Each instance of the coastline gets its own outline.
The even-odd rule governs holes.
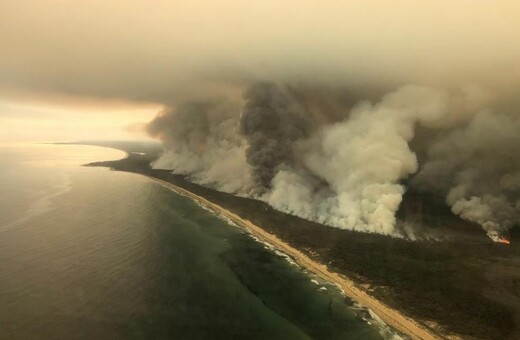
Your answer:
[[[99,142],[91,145],[114,148],[127,152],[127,157],[119,160],[91,162],[83,166],[103,167],[144,176],[180,193],[193,199],[203,207],[235,223],[261,242],[272,245],[275,251],[279,250],[295,260],[301,254],[298,265],[331,283],[341,286],[345,294],[361,304],[402,334],[410,334],[412,338],[475,339],[518,339],[520,335],[520,296],[514,288],[520,263],[520,233],[512,233],[512,246],[497,246],[478,230],[454,217],[442,204],[416,193],[407,193],[403,201],[401,217],[406,219],[408,211],[419,203],[424,210],[419,216],[429,230],[436,231],[441,228],[455,237],[442,242],[419,241],[415,242],[373,234],[356,232],[330,227],[281,212],[258,200],[225,193],[192,182],[185,175],[173,174],[169,170],[152,169],[150,164],[162,152],[158,144],[144,146],[133,143],[106,143]],[[234,219],[222,210],[236,215],[240,220]],[[246,226],[245,221],[250,222],[257,230]],[[310,268],[307,259],[318,265]]]
[[[325,265],[313,260],[297,249],[291,246],[276,236],[268,232],[262,228],[230,211],[204,198],[164,180],[142,174],[145,177],[178,194],[188,198],[225,217],[246,230],[259,239],[270,244],[280,251],[293,258],[297,264],[309,271],[332,283],[339,285],[344,292],[346,296],[370,309],[380,318],[389,325],[413,339],[443,339],[440,335],[433,333],[412,319],[407,317],[397,310],[391,308],[356,286],[353,281],[342,275],[331,271]]]

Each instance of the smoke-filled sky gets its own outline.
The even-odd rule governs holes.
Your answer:
[[[115,0],[111,1],[59,0],[1,0],[0,5],[0,99],[11,104],[36,101],[70,108],[71,114],[91,101],[101,110],[105,101],[117,99],[125,110],[129,103],[147,109],[156,104],[174,104],[182,99],[212,94],[240,95],[239,89],[250,81],[260,79],[308,83],[314,86],[335,86],[358,88],[360,92],[397,87],[404,83],[458,87],[465,87],[483,84],[497,91],[519,83],[520,45],[517,40],[520,29],[520,3],[515,0],[468,0],[446,1],[414,0],[317,1],[311,0],[263,1],[209,1]],[[8,115],[2,110],[0,118]]]
[[[264,200],[277,209],[341,228],[410,237],[395,216],[405,193],[411,189],[442,197],[453,213],[482,227],[494,239],[520,223],[520,164],[518,158],[520,122],[520,2],[516,0],[414,0],[314,1],[308,0],[264,1],[26,0],[1,0],[0,5],[0,140],[142,139],[152,137],[162,140],[165,152],[155,165],[190,175],[192,180],[218,189]]]

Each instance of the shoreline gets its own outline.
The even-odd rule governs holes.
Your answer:
[[[343,289],[345,294],[359,303],[361,297],[366,301],[361,304],[402,334],[407,334],[416,339],[428,338],[455,339],[517,339],[520,335],[520,294],[510,285],[516,282],[520,260],[520,230],[510,236],[514,241],[511,246],[497,246],[478,230],[457,218],[439,201],[415,192],[407,193],[402,203],[401,216],[405,220],[419,217],[428,230],[446,232],[455,238],[442,242],[411,242],[375,234],[360,233],[331,227],[278,211],[261,201],[222,192],[191,182],[187,176],[172,174],[169,170],[152,169],[150,163],[159,156],[161,149],[157,144],[149,145],[122,142],[116,143],[82,143],[83,144],[113,148],[126,152],[127,158],[89,163],[83,166],[103,167],[118,171],[142,175],[148,179],[164,181],[165,186],[196,201],[202,208],[210,210],[239,227],[260,242],[271,243],[275,252],[279,250],[295,260],[296,256],[284,246],[295,250],[319,265],[324,264],[325,274],[319,266],[312,270],[300,259],[299,266]],[[281,244],[265,238],[241,222],[247,220],[269,236],[276,235]],[[357,290],[350,293],[336,277],[352,285]],[[234,223],[224,211],[233,213],[240,219]],[[421,208],[420,213],[414,210],[418,203]],[[337,276],[331,279],[327,272]],[[414,324],[415,333],[408,323]]]
[[[346,296],[353,300],[370,309],[387,324],[413,339],[442,339],[442,337],[421,325],[414,320],[389,307],[382,302],[375,298],[356,286],[353,281],[342,275],[331,271],[326,266],[312,259],[297,249],[288,244],[275,235],[272,234],[248,220],[204,198],[171,183],[154,177],[143,174],[141,175],[176,193],[190,199],[227,218],[239,226],[243,228],[262,241],[269,243],[278,250],[293,258],[295,262],[303,268],[328,281],[341,287]]]

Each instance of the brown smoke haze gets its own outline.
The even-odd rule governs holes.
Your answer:
[[[333,86],[363,88],[388,88],[410,83],[447,87],[458,89],[470,86],[483,86],[495,91],[501,91],[518,82],[520,53],[517,34],[520,30],[520,4],[516,1],[461,0],[457,1],[332,1],[328,2],[308,1],[116,1],[3,0],[0,5],[0,79],[2,86],[22,91],[55,92],[98,98],[121,98],[152,102],[169,103],[207,93],[233,93],[235,88],[259,79],[288,82],[302,82],[317,86]]]
[[[13,103],[53,102],[53,106],[73,102],[76,107],[114,103],[141,109],[165,107],[145,128],[150,135],[163,141],[165,153],[154,165],[190,175],[194,181],[225,191],[262,199],[280,210],[341,228],[414,238],[413,232],[403,230],[395,216],[405,192],[411,188],[442,196],[455,214],[481,225],[492,239],[502,235],[520,222],[520,165],[517,154],[520,143],[520,43],[520,3],[516,1],[463,0],[453,1],[226,1],[113,1],[5,0],[0,3],[0,100]],[[130,110],[123,120],[127,131],[142,130],[142,119],[152,119],[150,110],[129,122]],[[0,122],[14,119],[15,113],[0,108]],[[77,125],[70,123],[72,133]]]

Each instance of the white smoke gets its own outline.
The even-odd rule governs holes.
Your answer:
[[[399,206],[406,188],[399,182],[417,171],[418,165],[416,156],[407,143],[413,138],[416,123],[426,125],[442,118],[447,113],[447,97],[443,92],[416,86],[408,86],[384,97],[378,104],[362,103],[353,109],[348,119],[325,127],[302,147],[302,159],[307,169],[311,174],[327,184],[328,190],[319,190],[320,181],[316,187],[312,181],[296,172],[280,171],[274,179],[272,192],[267,199],[269,203],[278,208],[314,220],[340,228],[392,235],[397,234],[395,214]]]
[[[467,125],[443,134],[430,144],[427,161],[413,183],[424,190],[438,192],[444,195],[453,212],[465,219],[480,224],[488,234],[502,234],[520,222],[520,158],[518,152],[520,145],[520,120],[517,116],[495,113],[488,111],[480,111]]]
[[[162,113],[149,125],[149,132],[162,139],[166,150],[163,156],[154,163],[154,167],[171,169],[176,173],[187,174],[195,182],[228,192],[264,200],[276,209],[324,224],[344,229],[413,238],[414,232],[408,223],[398,223],[396,215],[407,189],[405,183],[420,170],[411,180],[415,188],[444,196],[452,211],[464,219],[478,223],[491,235],[505,232],[519,221],[520,161],[516,156],[520,140],[520,120],[513,115],[495,114],[480,110],[486,102],[486,95],[475,89],[455,95],[433,88],[409,85],[384,96],[378,103],[360,102],[351,108],[345,105],[341,113],[336,106],[332,114],[310,110],[272,82],[253,85],[246,93],[244,110],[224,101],[186,103]],[[420,136],[422,143],[419,151],[424,152],[421,165],[412,146],[418,126],[433,133]],[[298,98],[305,98],[306,93],[300,93]]]

